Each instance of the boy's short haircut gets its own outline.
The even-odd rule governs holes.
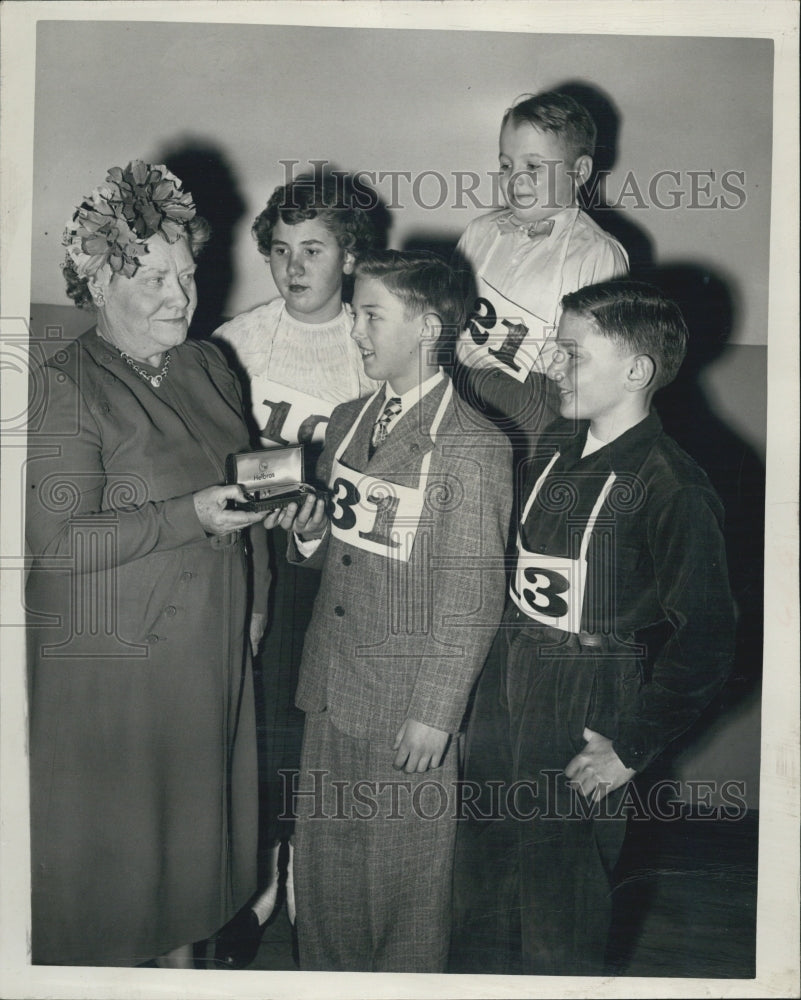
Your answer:
[[[377,243],[377,234],[371,215],[357,204],[350,185],[344,176],[308,176],[304,175],[274,190],[265,208],[255,219],[251,230],[264,257],[270,254],[273,230],[279,219],[288,225],[295,225],[304,221],[319,218],[343,250],[351,251],[357,258]]]
[[[510,120],[516,126],[527,123],[544,132],[558,136],[572,165],[580,155],[594,156],[597,135],[597,128],[589,112],[571,96],[557,91],[549,91],[524,98],[505,112],[502,122],[502,128]]]
[[[678,305],[653,286],[635,281],[609,281],[582,288],[563,297],[562,304],[563,310],[591,319],[601,334],[608,337],[633,353],[647,355],[654,361],[655,373],[650,388],[657,390],[673,381],[686,354],[688,337],[688,330]]]
[[[363,276],[377,279],[403,303],[407,320],[432,311],[438,315],[445,330],[459,330],[463,326],[465,317],[465,298],[464,275],[451,267],[437,255],[424,251],[405,251],[386,250],[369,252],[358,260],[355,271],[356,277]]]

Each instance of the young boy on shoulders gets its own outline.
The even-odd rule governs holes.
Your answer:
[[[496,648],[499,670],[482,674],[471,724],[465,779],[492,771],[492,761],[481,760],[486,731],[504,720],[511,772],[497,777],[524,784],[531,794],[514,818],[483,831],[490,838],[512,822],[516,833],[523,971],[542,974],[602,974],[611,911],[610,876],[619,855],[626,827],[625,788],[673,740],[691,726],[725,681],[733,653],[734,619],[722,534],[723,507],[702,469],[665,434],[651,404],[654,392],[673,380],[685,354],[687,331],[679,309],[652,287],[631,282],[607,282],[566,295],[548,377],[557,389],[561,416],[542,437],[538,456],[529,461],[521,492],[516,564]],[[476,876],[470,847],[477,828],[468,823],[460,833],[456,880],[464,887]],[[476,906],[486,910],[488,900],[474,897]]]
[[[389,251],[367,255],[356,266],[353,337],[361,352],[366,375],[382,384],[371,398],[337,406],[329,423],[317,476],[334,491],[330,518],[319,500],[270,516],[265,523],[293,529],[290,559],[322,567],[322,580],[305,641],[296,703],[306,714],[299,787],[296,794],[295,883],[300,960],[303,970],[444,972],[450,931],[451,877],[456,824],[457,737],[468,698],[500,620],[503,604],[504,560],[511,515],[511,448],[503,435],[459,399],[437,363],[435,347],[443,327],[458,328],[463,319],[462,288],[451,269],[432,255]]]
[[[626,275],[629,263],[625,250],[578,206],[578,192],[591,176],[597,129],[587,110],[567,94],[551,91],[528,97],[507,110],[502,121],[499,144],[499,174],[501,191],[507,207],[475,219],[462,234],[456,254],[473,269],[478,296],[457,345],[459,389],[480,409],[497,420],[517,444],[530,451],[538,433],[558,411],[544,375],[548,363],[541,349],[558,324],[562,296],[583,286]]]

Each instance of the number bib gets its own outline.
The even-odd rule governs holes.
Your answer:
[[[616,477],[614,473],[610,473],[594,505],[583,534],[578,559],[573,559],[529,551],[524,547],[520,529],[517,536],[517,561],[509,592],[516,606],[532,620],[571,633],[580,633],[585,594],[587,569],[587,552],[594,525]],[[535,484],[521,517],[521,525],[525,522],[532,504],[549,472],[559,456],[558,451]]]
[[[255,376],[251,380],[252,411],[258,427],[261,441],[264,446],[277,445],[285,446],[299,443],[322,442],[331,413],[337,404],[286,386],[262,376]]]
[[[457,350],[458,358],[469,367],[489,367],[502,370],[522,384],[532,370],[544,374],[550,362],[551,349],[555,341],[554,331],[559,315],[563,292],[572,290],[563,288],[565,264],[578,213],[576,208],[566,218],[560,213],[553,231],[542,246],[542,252],[519,260],[513,252],[511,258],[507,238],[499,232],[484,252],[483,261],[476,266],[477,300],[466,326],[460,335]],[[522,307],[515,299],[524,299],[531,308]],[[506,288],[513,300],[498,289]]]
[[[341,462],[341,458],[365,412],[383,389],[379,389],[367,402],[336,451],[329,484],[333,492],[333,511],[330,517],[331,531],[336,538],[364,551],[405,562],[410,559],[425,501],[431,455],[430,451],[423,457],[418,488],[407,487],[356,471]],[[436,436],[436,432],[452,395],[452,385],[448,384],[430,430],[432,441]]]
[[[408,488],[367,475],[358,473],[336,460],[332,472],[331,488],[334,492],[332,513],[330,519],[332,534],[339,539],[365,551],[406,562],[410,557],[419,524],[426,490]]]
[[[522,383],[533,368],[544,372],[544,361],[540,361],[544,345],[553,335],[552,324],[508,299],[479,275],[477,279],[478,297],[466,326],[460,333],[460,357],[471,367],[493,367],[501,369]]]

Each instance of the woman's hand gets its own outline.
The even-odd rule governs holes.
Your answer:
[[[328,518],[326,514],[326,501],[322,498],[316,498],[314,494],[309,494],[300,508],[296,502],[292,502],[286,507],[270,512],[264,520],[264,525],[267,530],[279,526],[288,532],[293,531],[304,541],[320,538],[324,535],[328,524]]]
[[[212,486],[196,492],[193,496],[194,507],[199,521],[206,532],[212,535],[224,535],[244,528],[262,519],[263,513],[232,510],[226,509],[226,500],[231,499],[244,501],[245,497],[240,486],[236,484],[221,486]]]

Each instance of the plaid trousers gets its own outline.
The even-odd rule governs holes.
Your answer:
[[[297,927],[301,969],[322,971],[445,972],[448,951],[456,807],[457,749],[453,740],[440,767],[418,775],[392,769],[395,752],[390,743],[353,738],[335,729],[324,712],[307,714],[296,803],[294,879],[297,905]]]

